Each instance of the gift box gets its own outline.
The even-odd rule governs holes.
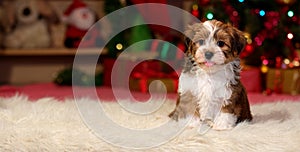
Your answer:
[[[177,88],[178,75],[176,71],[180,71],[179,67],[181,67],[181,62],[176,61],[167,61],[168,63],[153,59],[143,61],[134,59],[124,58],[124,57],[117,60],[112,59],[108,59],[104,60],[104,85],[108,86],[112,86],[111,81],[114,87],[119,87],[128,88],[132,90],[144,92],[148,92],[148,86],[152,83],[153,88],[158,88],[153,90],[157,92],[161,91],[161,89],[162,83],[165,85],[168,92],[176,92]],[[174,69],[169,65],[173,65],[176,64],[177,69]],[[153,80],[161,80],[161,83]]]
[[[254,67],[245,67],[247,68],[243,68],[240,74],[241,76],[241,81],[248,93],[249,92],[261,92],[262,90],[261,72],[262,71],[258,68]]]
[[[145,92],[143,93],[149,92],[150,87],[152,89],[151,91],[159,93],[164,91],[164,86],[167,92],[177,92],[178,84],[178,76],[177,72],[166,63],[162,62],[158,60],[147,60],[149,61],[144,61],[137,65],[133,70],[130,75],[130,77],[129,86],[130,90]]]
[[[151,92],[158,93],[162,93],[165,91],[168,93],[175,93],[177,92],[178,84],[178,79],[166,78],[160,78],[154,79],[156,78],[140,79],[130,78],[129,83],[129,87],[131,91],[140,91],[144,93],[149,92],[149,91],[151,87]]]
[[[276,93],[286,93],[295,95],[300,93],[300,69],[297,68],[293,69],[276,69],[270,68],[267,73],[266,76],[266,85],[267,89],[270,89]]]

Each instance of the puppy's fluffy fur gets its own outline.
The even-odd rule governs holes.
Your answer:
[[[189,116],[194,115],[198,117],[202,123],[206,123],[214,129],[218,130],[231,129],[238,123],[246,120],[248,121],[252,120],[250,109],[246,92],[240,81],[240,64],[239,55],[245,45],[246,41],[242,32],[230,25],[214,20],[201,23],[194,23],[186,32],[188,48],[186,55],[186,62],[179,79],[178,97],[176,107],[174,111],[169,116],[176,120]]]

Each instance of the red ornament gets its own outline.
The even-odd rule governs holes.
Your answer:
[[[253,46],[251,44],[247,44],[245,47],[245,51],[249,52],[249,53],[253,52]]]
[[[254,50],[254,48],[251,44],[247,44],[245,47],[244,51],[242,53],[241,51],[240,58],[242,58],[249,56]]]
[[[193,16],[197,17],[198,19],[199,17],[199,11],[197,10],[192,10],[192,12],[191,12]]]
[[[282,57],[276,57],[276,62],[275,67],[277,68],[281,68],[281,67],[283,60],[282,62]]]

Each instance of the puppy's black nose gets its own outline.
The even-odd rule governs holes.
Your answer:
[[[204,54],[206,59],[210,60],[213,56],[214,55],[213,52],[207,51],[208,52],[204,52],[206,53]]]

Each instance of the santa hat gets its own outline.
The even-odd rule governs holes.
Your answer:
[[[69,16],[72,12],[73,10],[84,7],[87,7],[85,3],[84,3],[80,0],[73,0],[73,3],[68,7],[64,13],[64,16]]]

